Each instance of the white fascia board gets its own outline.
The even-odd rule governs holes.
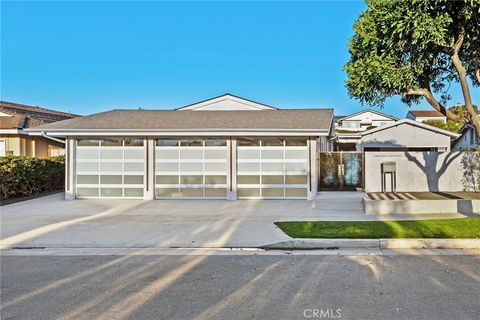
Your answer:
[[[46,134],[54,136],[328,136],[329,132],[326,130],[321,131],[317,130],[280,130],[276,131],[270,130],[250,130],[234,131],[212,130],[207,131],[189,130],[183,130],[179,131],[175,130],[164,130],[160,131],[146,130],[101,130],[71,130],[67,131],[55,130],[43,130]],[[29,134],[34,135],[41,135],[41,131],[29,131]]]
[[[13,134],[28,135],[28,133],[23,130],[19,129],[0,129],[0,134]]]

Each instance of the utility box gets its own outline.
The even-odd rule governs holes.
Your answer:
[[[387,192],[388,192],[387,187],[387,177],[389,177],[390,187],[391,192],[396,192],[396,162],[392,161],[388,162],[385,162],[381,163],[381,187],[382,193]]]

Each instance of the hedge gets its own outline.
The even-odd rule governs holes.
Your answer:
[[[4,200],[22,197],[32,196],[40,193],[62,189],[64,185],[64,156],[53,157],[45,159],[41,159],[29,157],[13,156],[0,157],[0,200]]]

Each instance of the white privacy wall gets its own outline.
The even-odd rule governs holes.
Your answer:
[[[434,152],[365,152],[365,192],[381,192],[381,162],[396,162],[396,175],[397,179],[396,186],[398,192],[415,192],[438,191],[463,191],[464,187],[462,182],[463,174],[463,168],[461,162],[462,156],[462,152],[446,152],[442,153]],[[390,186],[389,175],[387,177],[387,185]]]

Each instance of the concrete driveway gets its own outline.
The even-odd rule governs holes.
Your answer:
[[[385,219],[390,217],[363,214],[361,200],[364,194],[359,192],[341,193],[320,193],[314,201],[298,200],[239,200],[235,201],[217,200],[160,200],[154,201],[132,200],[85,200],[65,201],[61,193],[1,207],[1,223],[0,232],[2,248],[21,247],[81,247],[104,248],[161,247],[257,247],[290,239],[272,222],[290,220],[374,220]],[[419,217],[395,215],[395,219],[429,218],[426,214]],[[442,215],[442,218],[457,217],[462,215]]]
[[[43,197],[1,207],[1,236],[3,248],[20,247],[146,247],[154,246],[169,247],[256,247],[279,241],[288,240],[287,236],[272,223],[281,220],[307,220],[319,218],[319,212],[315,211],[316,203],[303,200],[241,200],[237,201],[215,200],[178,200],[156,201],[128,200],[87,200],[63,201],[63,193]]]

